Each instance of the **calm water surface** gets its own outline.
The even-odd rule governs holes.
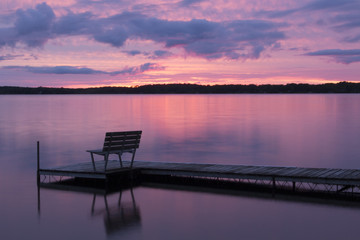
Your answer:
[[[144,130],[136,160],[145,161],[184,162],[342,168],[360,168],[359,124],[360,120],[360,95],[331,95],[98,95],[0,96],[0,239],[201,239],[353,239],[358,235],[357,226],[360,220],[360,208],[343,207],[294,201],[282,201],[276,199],[185,190],[163,189],[145,186],[132,189],[138,216],[130,225],[114,228],[111,224],[111,219],[116,219],[119,208],[134,209],[134,204],[129,190],[122,193],[120,207],[118,203],[120,192],[106,197],[86,193],[41,189],[39,199],[36,184],[36,140],[41,142],[41,166],[45,168],[91,160],[85,150],[101,147],[105,131]],[[109,207],[106,212],[106,201]]]

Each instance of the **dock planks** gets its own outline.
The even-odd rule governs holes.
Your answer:
[[[142,174],[200,177],[228,178],[237,179],[253,179],[279,181],[308,182],[316,184],[324,184],[345,185],[360,186],[360,170],[356,169],[341,169],[319,168],[308,168],[288,167],[266,166],[233,165],[211,164],[180,163],[158,162],[134,161],[133,170],[138,170]],[[90,161],[85,163],[80,163],[72,165],[39,170],[40,175],[66,176],[71,177],[106,179],[109,175],[129,171],[130,162],[124,161],[124,168],[120,168],[119,162],[114,160],[109,160],[106,173],[104,170],[104,161],[95,161],[97,172],[93,171],[92,165]]]

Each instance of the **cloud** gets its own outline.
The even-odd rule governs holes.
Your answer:
[[[201,19],[195,19],[188,21],[170,21],[147,17],[139,14],[131,13],[126,13],[115,16],[125,22],[129,33],[129,37],[135,39],[151,40],[155,42],[164,44],[165,48],[172,48],[174,47],[183,48],[188,54],[209,59],[215,59],[224,57],[234,59],[245,58],[258,58],[265,49],[276,44],[280,40],[285,39],[285,34],[278,29],[282,27],[282,25],[268,21],[256,20],[239,20],[227,22],[213,22]]]
[[[111,72],[97,70],[85,67],[63,66],[58,66],[50,67],[44,66],[40,67],[24,66],[9,66],[1,67],[4,69],[11,69],[16,70],[25,71],[38,74],[60,74],[58,75],[69,74],[90,75],[97,74],[120,75],[134,75],[142,73],[153,70],[163,70],[163,67],[155,63],[146,63],[136,67],[125,68],[119,71],[115,71]]]
[[[93,36],[96,41],[109,44],[115,47],[119,47],[123,46],[128,37],[127,31],[121,26],[117,26],[110,30],[104,30],[100,32],[93,35]]]
[[[38,47],[44,45],[51,37],[51,31],[52,25],[55,19],[55,15],[51,7],[45,3],[36,5],[35,9],[30,9],[24,10],[20,9],[15,12],[14,16],[9,16],[10,18],[14,18],[15,20],[12,27],[8,27],[0,28],[0,47],[7,46],[14,47],[18,43],[23,43],[30,47]]]
[[[206,1],[204,0],[183,0],[179,2],[178,1],[178,5],[182,7],[190,7],[195,4],[200,3]]]
[[[162,50],[156,50],[155,52],[154,50],[153,56],[150,58],[156,59],[161,58],[165,58],[169,57],[173,55],[171,52]]]
[[[129,51],[122,51],[125,53],[130,56],[134,56],[142,54],[142,52],[138,50],[133,50]]]
[[[48,67],[44,66],[42,67],[22,66],[6,66],[2,68],[8,69],[12,69],[25,71],[33,73],[42,74],[104,74],[107,72],[94,70],[90,68],[81,67],[65,66],[60,66]]]
[[[146,57],[150,59],[161,59],[168,58],[174,55],[173,54],[173,53],[169,51],[161,50],[156,50],[152,52],[150,52],[144,51],[144,52],[137,50],[133,50],[129,51],[124,51],[122,52],[130,56],[134,56],[141,55]]]
[[[300,9],[288,9],[286,10],[262,10],[255,13],[255,16],[265,16],[269,18],[282,18],[288,16],[292,14],[300,11]]]
[[[0,61],[11,60],[15,59],[15,58],[23,56],[24,55],[14,55],[8,54],[6,55],[0,56]]]
[[[331,20],[334,26],[331,28],[337,32],[342,32],[340,33],[349,32],[350,34],[344,37],[343,40],[350,43],[359,42],[360,40],[360,3],[356,11],[357,12],[351,13],[348,12],[346,13],[339,14]]]
[[[346,32],[347,36],[342,37],[344,42],[360,42],[360,0],[313,0],[305,5],[295,8],[288,9],[284,10],[266,11],[261,11],[256,14],[258,16],[266,16],[270,18],[281,18],[292,15],[297,13],[306,14],[312,14],[317,13],[313,16],[318,16],[320,20],[317,22],[322,24],[327,23],[335,32]]]
[[[43,45],[50,37],[50,31],[52,24],[55,19],[55,15],[51,7],[46,4],[47,3],[42,3],[37,5],[35,9],[19,10],[16,11],[16,20],[14,25],[14,29],[18,38],[29,46],[35,47]]]
[[[356,62],[360,62],[360,49],[340,50],[342,49],[327,49],[325,50],[321,50],[307,53],[306,55],[311,56],[324,56],[332,58],[337,62],[339,63],[348,64]]]
[[[162,52],[155,52],[155,57],[165,56],[170,48],[179,48],[184,50],[186,54],[209,59],[227,58],[232,59],[238,59],[259,58],[265,50],[279,44],[279,41],[285,38],[285,34],[280,29],[284,26],[275,22],[260,20],[242,20],[217,22],[200,19],[194,19],[186,21],[172,21],[150,17],[136,12],[126,12],[102,18],[94,16],[91,12],[79,13],[70,12],[60,17],[56,17],[51,7],[45,3],[37,5],[34,9],[20,10],[16,11],[16,19],[13,27],[0,28],[0,46],[8,46],[15,47],[17,43],[24,43],[30,47],[41,47],[50,39],[65,36],[86,36],[97,42],[120,48],[129,40],[150,40],[163,46]],[[196,1],[188,1],[189,4]]]
[[[338,16],[334,18],[334,22],[336,22],[339,24],[334,27],[337,30],[350,30],[356,28],[360,28],[360,14],[342,14],[343,15],[338,15]],[[360,11],[358,12],[360,13]]]
[[[90,24],[92,23],[93,14],[89,12],[82,13],[76,14],[70,11],[69,10],[68,14],[57,19],[53,26],[52,32],[59,35],[63,34],[66,35],[75,35],[86,34],[91,31],[92,28],[94,28],[94,25]]]
[[[293,14],[301,12],[323,11],[332,12],[344,12],[352,11],[356,10],[359,5],[359,1],[357,0],[314,0],[302,6],[294,8],[283,10],[265,11],[261,11],[256,14],[259,15],[265,15],[271,18],[279,18],[287,16]]]
[[[80,5],[86,6],[94,4],[109,4],[113,3],[117,4],[121,3],[125,3],[127,1],[121,0],[105,0],[107,1],[101,0],[76,0],[76,2]]]
[[[313,11],[324,10],[329,10],[342,11],[353,10],[353,8],[354,4],[358,4],[358,0],[317,0],[313,1],[300,8],[300,10],[309,10]]]
[[[134,75],[142,73],[147,71],[156,70],[164,70],[165,68],[155,63],[145,63],[145,64],[135,67],[126,68],[120,71],[116,71],[108,73],[111,75]]]

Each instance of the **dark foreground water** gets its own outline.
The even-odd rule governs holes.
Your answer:
[[[144,130],[136,160],[149,161],[183,162],[341,168],[360,168],[360,95],[162,95],[24,96],[0,96],[0,239],[228,239],[355,239],[358,235],[357,226],[360,221],[360,208],[307,202],[300,199],[284,200],[258,195],[217,193],[159,188],[144,186],[133,189],[134,203],[129,190],[123,192],[119,203],[120,192],[105,197],[87,193],[41,189],[39,195],[36,186],[36,140],[41,142],[41,166],[45,168],[91,160],[85,150],[101,147],[105,131]],[[118,213],[127,213],[125,218]],[[127,219],[128,224],[120,219]]]

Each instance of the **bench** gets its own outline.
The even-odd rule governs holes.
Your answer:
[[[132,159],[130,164],[130,168],[132,168],[136,150],[139,147],[142,131],[127,131],[125,132],[106,132],[105,137],[104,144],[102,149],[92,150],[86,150],[90,153],[94,171],[96,171],[95,163],[94,158],[94,154],[104,156],[105,166],[105,172],[107,167],[109,156],[111,154],[115,154],[119,156],[120,167],[123,167],[121,155],[126,152],[132,153]]]

